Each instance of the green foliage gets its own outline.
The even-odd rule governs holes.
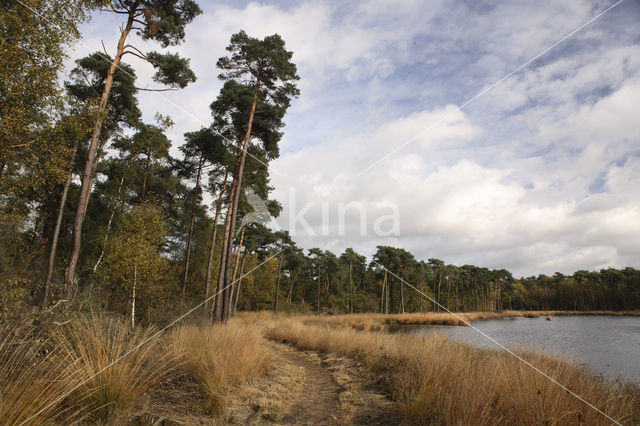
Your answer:
[[[130,127],[134,126],[139,122],[141,115],[136,96],[138,90],[135,86],[136,74],[132,67],[121,62],[114,72],[111,90],[109,95],[107,129],[112,131],[119,129],[120,124],[125,124]],[[102,95],[110,66],[113,58],[101,52],[95,52],[89,56],[76,60],[76,66],[70,73],[71,80],[65,83],[66,89],[70,96],[82,103],[96,103]]]
[[[219,58],[216,66],[224,71],[218,77],[223,80],[241,80],[250,78],[261,83],[270,91],[274,102],[287,108],[291,97],[297,96],[299,92],[294,82],[299,79],[296,66],[291,60],[293,53],[285,49],[285,41],[277,34],[266,37],[262,40],[248,36],[243,30],[232,36],[230,44],[227,48],[232,56]]]
[[[156,52],[151,52],[146,55],[157,70],[153,77],[154,81],[171,87],[180,88],[185,88],[189,83],[197,81],[195,74],[189,67],[189,59],[185,58],[181,58],[178,54],[168,53],[163,54]]]
[[[2,296],[0,299],[0,319],[5,320],[9,318],[17,317],[26,312],[30,307],[28,303],[30,290],[28,281],[26,279],[19,277],[11,277],[0,281],[0,293]]]
[[[192,0],[145,0],[136,2],[137,8],[142,14],[146,25],[138,34],[144,39],[151,39],[157,41],[164,47],[178,44],[183,41],[185,35],[184,28],[188,24],[198,15],[203,13],[196,2]],[[134,2],[133,0],[125,0],[121,2],[128,10],[132,9]]]
[[[98,2],[82,0],[62,1],[26,0],[20,1],[10,0],[0,3],[0,194],[11,197],[0,200],[0,209],[10,208],[14,197],[22,198],[33,197],[33,192],[50,190],[50,185],[57,183],[64,166],[58,159],[65,158],[64,151],[70,144],[57,138],[51,139],[44,129],[52,129],[62,113],[61,91],[58,83],[59,73],[67,57],[64,48],[79,38],[78,25],[88,19],[88,13]]]
[[[168,267],[168,261],[162,254],[162,247],[166,234],[166,227],[160,211],[157,207],[145,204],[131,209],[124,217],[120,225],[108,243],[103,264],[98,270],[100,281],[111,293],[115,298],[115,303],[128,303],[135,281],[136,289],[136,297],[142,302],[141,306],[144,308],[165,297],[164,290],[161,284]]]

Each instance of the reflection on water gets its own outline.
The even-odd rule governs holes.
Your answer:
[[[539,348],[550,354],[564,355],[590,367],[594,372],[603,374],[612,378],[622,378],[640,383],[640,317],[596,316],[557,316],[546,322],[545,317],[531,318],[514,318],[483,320],[474,321],[473,325],[503,345],[512,349],[531,347]],[[403,331],[409,333],[427,333],[433,331],[444,333],[453,341],[467,342],[481,347],[498,349],[495,344],[470,327],[440,326],[405,327]]]

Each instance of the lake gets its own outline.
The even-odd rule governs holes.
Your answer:
[[[593,371],[612,378],[620,378],[633,381],[640,384],[640,317],[601,316],[555,316],[548,322],[545,317],[531,318],[514,318],[478,320],[471,324],[509,349],[528,347],[539,348],[550,354],[563,355],[589,367]],[[471,327],[433,325],[401,328],[404,333],[428,333],[434,331],[446,334],[450,340],[470,343],[479,347],[502,350]]]

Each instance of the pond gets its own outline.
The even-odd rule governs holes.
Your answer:
[[[555,316],[548,322],[545,317],[531,318],[510,318],[473,321],[473,326],[510,349],[533,347],[541,349],[550,354],[562,355],[572,359],[581,364],[585,364],[593,371],[614,379],[619,378],[640,383],[640,317],[602,316],[586,316]],[[450,340],[470,343],[479,347],[503,350],[471,327],[444,326],[434,325],[432,326],[404,327],[401,332],[414,333],[427,333],[435,331],[446,334]]]

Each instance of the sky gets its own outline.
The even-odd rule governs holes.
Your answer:
[[[349,246],[369,256],[378,244],[406,248],[419,259],[438,258],[447,262],[508,269],[518,276],[640,265],[640,26],[640,0],[609,1],[412,1],[367,0],[346,2],[240,1],[199,1],[204,13],[187,26],[184,44],[169,49],[189,58],[199,80],[178,92],[141,92],[139,97],[145,120],[151,123],[156,112],[171,116],[176,124],[169,132],[175,156],[187,133],[212,122],[209,107],[221,88],[215,63],[222,56],[232,34],[242,29],[255,38],[280,33],[298,66],[300,94],[287,113],[279,158],[270,164],[272,194],[285,208],[272,227],[289,230],[297,244],[305,248],[317,247],[339,253]],[[72,60],[104,46],[114,55],[120,17],[103,12],[82,27],[83,40],[70,52]],[[151,79],[152,68],[127,57],[136,68],[140,86],[158,87]],[[157,44],[135,40],[142,51],[161,49]],[[613,5],[607,13],[587,23]]]

